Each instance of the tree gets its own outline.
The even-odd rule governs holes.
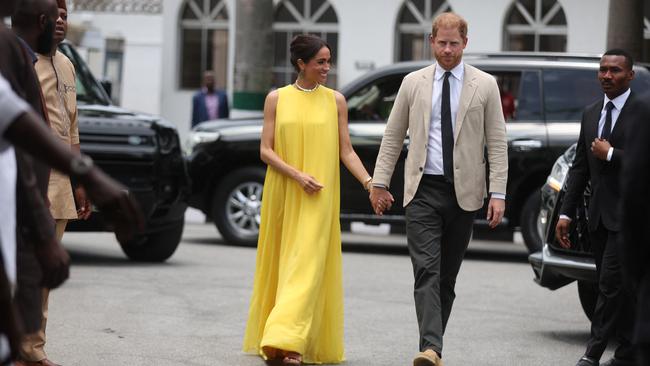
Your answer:
[[[272,85],[273,41],[273,0],[236,0],[236,48],[235,52],[233,105],[234,109],[249,110],[262,110],[265,97]]]

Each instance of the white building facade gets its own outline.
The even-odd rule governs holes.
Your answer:
[[[397,61],[427,58],[430,52],[426,39],[430,31],[432,17],[442,11],[451,10],[463,16],[469,23],[467,52],[494,52],[510,50],[545,51],[598,54],[606,48],[608,0],[275,0],[274,28],[276,53],[267,56],[274,59],[274,79],[278,85],[286,84],[293,76],[287,57],[289,41],[294,34],[306,32],[319,34],[332,45],[335,68],[332,74],[331,86],[341,86],[368,71]],[[86,56],[95,74],[113,80],[117,102],[127,108],[160,115],[176,124],[183,137],[189,132],[192,94],[198,89],[202,70],[213,69],[217,72],[217,84],[228,91],[232,91],[235,49],[235,0],[72,0],[69,17],[71,25],[81,26],[84,34],[75,42]]]

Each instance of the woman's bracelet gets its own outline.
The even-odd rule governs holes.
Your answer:
[[[371,186],[372,182],[372,177],[368,177],[363,183],[363,186],[366,191],[370,191]]]

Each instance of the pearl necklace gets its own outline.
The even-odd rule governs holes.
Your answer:
[[[316,89],[321,85],[317,83],[315,87],[311,88],[312,89],[301,87],[296,80],[293,85],[298,89],[301,91],[306,92],[312,92],[316,90]]]

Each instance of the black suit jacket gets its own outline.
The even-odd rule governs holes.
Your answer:
[[[626,141],[627,158],[625,162],[623,174],[621,179],[622,189],[621,204],[622,226],[620,246],[623,263],[623,268],[634,281],[639,284],[636,332],[637,343],[650,343],[650,288],[650,168],[650,113],[649,98],[645,98],[645,109],[641,118],[637,118],[629,128]]]
[[[580,133],[573,164],[569,172],[566,194],[560,212],[570,217],[574,217],[576,208],[582,197],[587,183],[591,181],[591,195],[588,212],[590,232],[596,230],[600,221],[608,231],[621,231],[621,221],[618,213],[620,193],[620,179],[623,163],[626,157],[624,150],[626,135],[629,128],[633,121],[640,116],[644,106],[632,91],[621,111],[614,127],[610,135],[609,141],[614,150],[611,161],[604,161],[595,157],[591,150],[591,144],[598,135],[598,125],[603,107],[603,99],[586,107],[582,117]]]

